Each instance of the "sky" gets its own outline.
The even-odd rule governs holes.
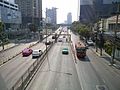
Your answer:
[[[77,18],[78,14],[77,16],[78,6],[78,0],[45,0],[41,1],[43,2],[43,7],[42,5],[43,11],[47,11],[46,10],[46,8],[50,8],[54,7],[58,8],[57,11],[57,23],[64,23],[65,20],[67,20],[67,15],[70,11],[72,14],[72,21],[77,21]],[[45,14],[42,15],[45,16]],[[42,12],[44,13],[46,12]]]

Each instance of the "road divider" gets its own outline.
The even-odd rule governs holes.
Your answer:
[[[74,59],[75,63],[77,63],[77,60],[74,47],[72,42],[71,41],[70,45],[72,52]]]
[[[52,43],[51,43],[43,53],[41,57],[36,60],[35,61],[27,70],[16,83],[12,86],[10,90],[25,90],[30,82],[37,72],[40,67],[44,61],[46,57],[46,55],[51,48],[52,48],[55,43],[55,41]],[[58,39],[59,37],[61,33],[61,31],[58,36]]]
[[[25,90],[25,89],[28,85],[38,70],[44,61],[46,57],[46,55],[50,49],[51,49],[54,44],[55,43],[50,43],[52,44],[48,46],[47,50],[44,51],[40,58],[36,59],[35,61],[27,70],[21,77],[14,85],[15,86],[11,87],[11,89],[9,90]]]

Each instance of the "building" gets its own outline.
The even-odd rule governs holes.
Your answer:
[[[16,30],[20,27],[21,21],[21,13],[18,9],[18,5],[7,1],[8,0],[0,0],[0,18],[2,22],[3,22],[5,27],[3,28],[7,31],[8,30]]]
[[[22,18],[22,24],[23,28],[26,28],[29,23],[33,23],[37,26],[41,25],[40,24],[41,19],[42,21],[42,0],[15,0],[15,3],[18,4],[19,8],[20,12],[21,10]]]
[[[116,12],[117,8],[118,7],[114,4],[112,3],[120,0],[80,0],[80,17],[79,18],[80,22],[85,23],[94,23],[100,19],[101,18],[108,18],[112,16],[112,13]]]
[[[68,13],[67,18],[67,24],[72,24],[72,14],[70,13]]]
[[[90,23],[94,22],[96,15],[95,17],[95,12],[93,2],[93,0],[80,0],[80,14],[79,21],[82,23]]]
[[[58,8],[52,7],[52,9],[50,9],[46,8],[46,18],[49,18],[49,21],[48,22],[54,25],[57,24],[57,13],[56,9]]]

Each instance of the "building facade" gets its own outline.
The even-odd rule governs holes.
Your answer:
[[[72,14],[70,13],[68,13],[67,18],[67,24],[72,24]]]
[[[48,20],[48,22],[54,25],[57,24],[57,13],[56,9],[58,8],[52,7],[52,9],[50,9],[46,8],[46,17]]]
[[[15,0],[15,3],[18,4],[19,10],[21,11],[22,17],[22,25],[24,29],[29,23],[33,23],[37,26],[41,25],[40,24],[41,19],[42,21],[42,0]]]
[[[5,27],[3,28],[6,30],[10,30],[8,29],[15,30],[19,28],[21,23],[21,13],[18,9],[18,5],[13,3],[11,3],[5,0],[0,0],[0,20],[3,22]]]
[[[80,0],[80,17],[79,18],[80,22],[85,23],[93,23],[97,21],[101,18],[108,18],[112,16],[113,16],[113,14],[111,14],[117,11],[117,7],[114,3],[113,5],[113,2],[116,2],[120,0]]]

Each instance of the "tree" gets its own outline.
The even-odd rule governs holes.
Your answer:
[[[81,36],[87,38],[89,38],[91,34],[90,26],[88,25],[81,24],[79,21],[76,21],[72,23],[71,28],[72,31],[76,32]]]
[[[37,30],[36,26],[35,25],[35,24],[30,23],[28,26],[30,30],[31,31],[36,32]]]
[[[7,36],[4,31],[4,25],[1,21],[0,24],[0,39],[2,43],[3,50],[4,50],[4,46],[8,41]]]

